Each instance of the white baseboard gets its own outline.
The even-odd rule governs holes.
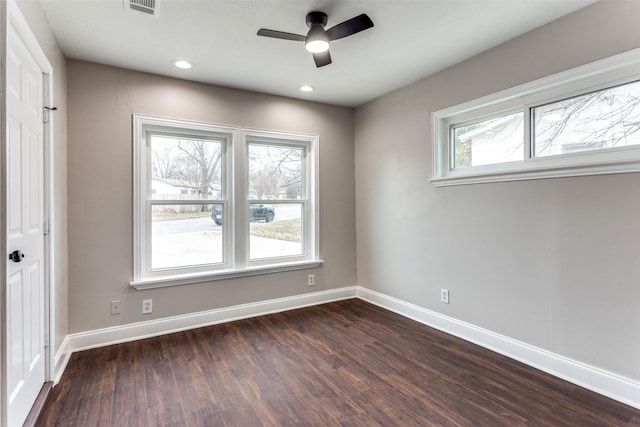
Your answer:
[[[365,288],[354,286],[235,306],[195,313],[101,329],[68,335],[56,354],[54,382],[58,383],[72,352],[146,338],[206,326],[352,298],[358,298],[486,348],[563,379],[636,408],[640,409],[640,383],[604,370],[573,360],[427,309]]]
[[[579,362],[551,352],[510,338],[479,327],[383,294],[358,286],[357,291],[358,298],[417,321],[491,350],[570,382],[631,406],[640,409],[640,382]]]
[[[78,351],[131,341],[222,323],[326,303],[356,297],[357,287],[346,287],[338,289],[323,291],[217,309],[118,326],[67,335],[56,355],[54,383],[58,382],[72,353]]]
[[[54,371],[51,379],[55,385],[58,383],[66,367],[72,352],[69,347],[69,334],[64,339],[58,350],[55,355],[54,366]]]

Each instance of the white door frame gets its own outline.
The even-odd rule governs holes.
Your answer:
[[[53,99],[53,68],[30,29],[15,0],[0,1],[0,49],[2,53],[0,59],[0,182],[0,259],[0,274],[2,281],[0,292],[0,371],[0,426],[7,426],[6,404],[7,400],[7,376],[6,355],[8,350],[6,339],[6,280],[8,256],[6,234],[7,169],[5,163],[7,158],[6,99],[6,71],[7,33],[9,26],[13,27],[20,36],[43,72],[43,106],[51,106]],[[54,219],[53,128],[53,114],[49,114],[49,121],[44,126],[43,132],[44,156],[44,229],[49,231],[44,240],[44,329],[48,332],[49,344],[45,349],[45,381],[51,381],[55,372],[55,349],[56,345],[55,326],[55,274],[52,258],[54,252],[56,236],[50,224],[55,224]]]

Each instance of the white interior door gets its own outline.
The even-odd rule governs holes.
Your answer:
[[[7,382],[5,407],[7,411],[8,426],[21,426],[45,381],[44,250],[43,217],[44,213],[43,152],[43,72],[14,28],[10,24],[7,29],[7,59],[6,63],[7,107],[6,111],[7,145],[7,251],[10,257],[7,263],[6,294],[6,339],[7,347],[6,362]]]

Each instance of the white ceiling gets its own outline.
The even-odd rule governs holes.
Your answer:
[[[593,0],[371,0],[367,1],[355,0],[159,0],[157,18],[124,8],[129,0],[40,0],[61,48],[67,57],[202,82],[346,106],[356,106],[436,72],[590,4]],[[331,43],[332,64],[318,69],[302,43],[256,36],[257,29],[265,28],[306,35],[305,15],[312,10],[325,11],[329,17],[328,28],[361,13],[367,13],[375,24],[374,28]],[[171,65],[174,59],[185,59],[195,64],[191,70],[180,70]],[[310,84],[317,89],[311,93],[302,93],[297,89],[303,84]]]

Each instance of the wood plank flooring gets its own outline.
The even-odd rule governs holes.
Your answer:
[[[492,352],[359,300],[353,299],[80,352],[73,354],[60,383],[53,389],[36,425],[42,426],[465,426],[640,426],[640,411],[551,376]]]

